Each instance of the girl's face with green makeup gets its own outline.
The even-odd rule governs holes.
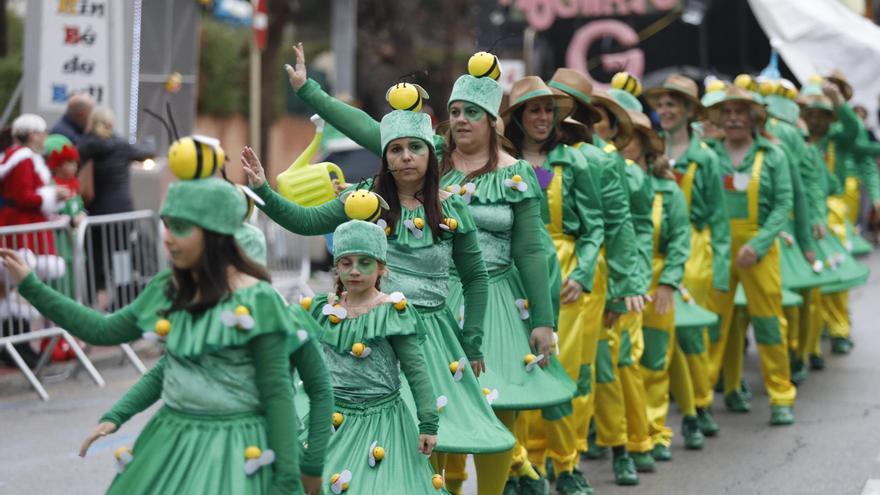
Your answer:
[[[450,130],[457,147],[465,151],[475,150],[487,146],[489,142],[490,132],[495,132],[494,128],[490,123],[490,119],[488,113],[480,107],[468,102],[456,101],[451,104],[449,110]]]
[[[349,293],[359,293],[368,291],[376,286],[376,282],[382,274],[383,270],[376,259],[365,255],[348,255],[340,258],[336,264],[336,269],[340,280]]]
[[[553,130],[555,113],[555,105],[553,100],[550,96],[545,96],[526,101],[521,118],[521,122],[524,130],[529,138],[539,143],[545,141]]]
[[[419,139],[411,138],[401,138],[390,142],[386,150],[386,159],[390,172],[398,184],[404,184],[421,183],[424,179],[428,167],[429,149],[428,144]]]
[[[201,260],[204,250],[204,233],[202,229],[189,221],[171,217],[163,217],[162,220],[165,227],[163,238],[164,243],[174,268],[185,270],[194,269]]]

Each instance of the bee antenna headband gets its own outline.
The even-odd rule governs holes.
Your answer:
[[[147,114],[155,118],[161,122],[165,128],[168,134],[169,142],[174,142],[174,136],[171,129],[168,124],[166,120],[160,115],[147,108],[144,108],[143,111]]]
[[[174,134],[175,140],[179,140],[179,135],[176,126],[171,109],[170,102],[166,102],[166,111]]]

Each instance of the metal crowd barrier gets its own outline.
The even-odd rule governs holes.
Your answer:
[[[99,387],[103,387],[105,382],[86,355],[69,333],[46,319],[18,293],[14,283],[6,267],[2,264],[0,271],[0,346],[20,369],[42,400],[48,400],[49,396],[40,380],[53,350],[61,338],[65,340],[83,367]],[[19,251],[39,278],[56,290],[70,297],[75,295],[74,284],[75,274],[81,261],[74,248],[74,238],[68,222],[65,218],[53,221],[13,226],[0,227],[0,246]],[[50,340],[32,369],[22,356],[21,352],[33,354],[32,349],[19,346],[30,346],[31,341]]]
[[[293,234],[271,220],[261,211],[256,211],[254,223],[266,235],[267,251],[267,267],[272,277],[273,286],[288,300],[293,296],[299,294],[311,296],[313,292],[308,283],[311,273],[311,263],[309,252],[308,237]]]

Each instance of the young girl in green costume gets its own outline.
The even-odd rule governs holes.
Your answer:
[[[170,187],[160,213],[166,226],[165,244],[174,268],[159,273],[132,304],[110,315],[102,315],[61,296],[36,279],[17,254],[6,249],[0,252],[9,270],[20,283],[19,291],[43,314],[86,342],[96,345],[114,345],[136,340],[150,332],[164,339],[166,352],[162,360],[162,397],[165,404],[143,430],[133,448],[116,450],[119,473],[107,492],[128,494],[164,492],[173,493],[302,493],[288,358],[309,339],[307,332],[297,332],[307,326],[290,311],[268,282],[268,274],[242,254],[232,237],[241,224],[246,208],[239,191],[226,181],[215,178],[176,182]],[[320,371],[324,365],[316,354],[311,364]]]
[[[424,329],[417,312],[399,292],[386,294],[379,289],[385,270],[387,244],[384,230],[376,224],[354,219],[341,225],[334,231],[334,260],[337,272],[336,292],[316,297],[308,304],[321,329],[319,338],[329,368],[335,399],[335,411],[331,417],[335,431],[330,440],[324,475],[331,493],[371,494],[386,493],[437,494],[443,485],[442,477],[434,473],[428,458],[436,444],[439,415],[419,338]],[[410,385],[418,414],[418,430],[399,392],[401,382],[398,367],[402,369]]]
[[[517,160],[501,150],[495,127],[502,95],[501,87],[492,79],[463,75],[456,81],[449,101],[450,129],[448,137],[432,136],[436,151],[442,155],[441,184],[468,201],[477,227],[477,234],[490,274],[488,305],[477,307],[474,319],[469,319],[475,309],[469,298],[469,273],[458,267],[464,290],[465,330],[470,325],[484,328],[483,343],[486,369],[479,382],[495,398],[492,406],[509,431],[515,431],[515,411],[561,404],[570,400],[572,385],[546,373],[540,366],[545,364],[553,346],[553,313],[545,259],[540,234],[544,229],[540,216],[540,194],[534,172],[527,162]],[[326,95],[315,82],[307,80],[301,48],[297,48],[297,65],[287,69],[293,89],[325,120],[358,143],[378,155],[384,152],[380,126],[366,114]],[[506,450],[497,454],[475,456],[479,494],[496,494],[501,492],[507,480],[513,450]],[[464,455],[449,456],[446,468],[447,487],[456,492],[465,476]],[[517,473],[537,478],[537,474],[525,460],[525,450],[517,446]],[[462,299],[456,283],[448,298],[449,307],[459,312]],[[559,374],[564,376],[564,370],[556,364]],[[531,282],[524,288],[521,279]],[[468,434],[482,431],[476,427]]]

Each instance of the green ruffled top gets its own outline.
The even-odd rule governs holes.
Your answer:
[[[628,186],[630,193],[629,199],[632,221],[637,240],[637,249],[639,254],[640,268],[638,272],[640,279],[639,287],[642,293],[647,293],[649,288],[652,276],[653,239],[654,229],[652,214],[652,210],[654,195],[652,180],[639,165],[627,159],[627,165],[626,169]]]

